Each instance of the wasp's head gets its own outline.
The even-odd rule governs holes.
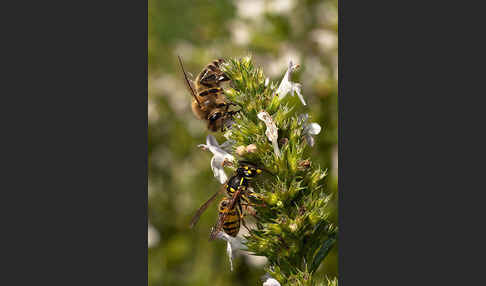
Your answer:
[[[262,173],[262,169],[261,169],[250,163],[245,162],[241,163],[240,161],[240,166],[237,170],[238,174],[241,176],[247,177],[248,178],[252,178]]]

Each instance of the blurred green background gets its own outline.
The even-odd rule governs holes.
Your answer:
[[[276,0],[272,1],[227,1],[149,0],[148,44],[149,78],[148,119],[149,123],[148,138],[149,163],[148,218],[148,271],[149,285],[262,285],[260,277],[264,274],[265,258],[246,255],[238,255],[234,262],[235,270],[231,273],[226,251],[226,244],[222,241],[208,241],[209,230],[216,220],[216,203],[207,210],[194,230],[188,228],[191,217],[199,206],[221,186],[214,178],[210,166],[211,152],[199,150],[195,145],[204,143],[207,133],[204,122],[198,121],[193,115],[190,108],[191,97],[184,84],[177,60],[177,54],[183,57],[186,70],[196,76],[207,63],[216,58],[225,57],[239,57],[251,54],[255,64],[262,67],[266,76],[275,81],[280,81],[287,68],[289,59],[302,66],[292,79],[303,84],[303,93],[308,105],[306,109],[315,121],[324,128],[317,137],[312,159],[313,163],[329,169],[329,175],[324,182],[328,191],[337,197],[337,102],[338,44],[337,31],[338,23],[337,0],[319,1]],[[337,276],[337,245],[319,268],[319,274],[326,274],[331,278]],[[335,211],[331,219],[337,224],[337,199],[332,203]],[[217,138],[220,142],[224,139],[218,134]]]

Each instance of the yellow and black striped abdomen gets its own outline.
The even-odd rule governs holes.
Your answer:
[[[223,227],[224,232],[231,236],[235,237],[238,233],[240,228],[240,214],[239,209],[235,206],[231,209],[229,209],[229,205],[231,201],[231,199],[225,196],[221,201],[219,205],[219,219],[222,224],[222,229]]]
[[[231,210],[227,211],[223,224],[223,228],[224,232],[233,237],[234,237],[238,234],[240,227],[240,214],[237,208],[236,207]]]

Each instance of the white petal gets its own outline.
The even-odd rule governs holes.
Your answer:
[[[234,157],[229,153],[225,150],[221,148],[223,146],[215,146],[211,145],[207,148],[213,153],[214,157],[218,157],[218,160],[221,162],[225,161],[223,160],[225,159],[231,161],[235,160],[234,159]],[[224,147],[229,149],[231,147],[229,146],[224,146]]]
[[[293,96],[294,96],[294,92],[296,92],[303,105],[305,106],[306,104],[302,95],[301,89],[302,85],[298,83],[291,82],[289,78],[290,78],[290,74],[294,71],[300,66],[298,65],[293,65],[292,61],[289,61],[289,67],[281,81],[281,82],[276,92],[280,100],[284,98],[289,92]]]
[[[266,137],[272,142],[273,149],[274,147],[274,152],[277,157],[280,157],[280,153],[279,148],[277,143],[278,137],[278,130],[274,121],[272,117],[265,111],[262,111],[257,114],[258,118],[264,122],[267,128],[265,132]]]
[[[306,140],[308,144],[312,147],[313,147],[315,143],[314,139],[312,135],[307,134],[305,137]]]
[[[214,146],[218,147],[219,145],[216,139],[213,135],[211,135],[211,134],[207,136],[206,140],[206,144],[209,146]]]
[[[159,242],[160,238],[159,233],[155,227],[153,227],[149,222],[148,227],[148,232],[147,230],[148,236],[148,248],[150,248],[156,246]]]
[[[223,184],[228,180],[227,176],[224,171],[222,164],[224,160],[224,157],[214,156],[213,157],[211,160],[211,167],[213,171],[214,177],[217,178],[220,183]]]
[[[260,111],[257,115],[258,118],[264,122],[267,128],[266,133],[266,135],[271,142],[277,141],[278,137],[278,130],[272,117],[265,111]]]
[[[281,284],[275,279],[270,277],[269,276],[263,284],[263,286],[281,286]]]
[[[312,135],[316,135],[320,133],[321,131],[321,126],[317,123],[312,123],[307,126],[307,132]]]
[[[283,78],[276,92],[280,100],[282,99],[291,91],[292,87],[291,83],[285,78]]]
[[[227,253],[230,263],[231,271],[233,271],[233,266],[232,262],[233,256],[233,252],[237,250],[245,250],[249,249],[242,243],[241,239],[234,237],[229,236],[229,235],[222,231],[219,231],[216,235],[215,237],[223,240],[227,242]]]
[[[230,270],[233,271],[233,265],[232,261],[233,257],[233,252],[231,246],[231,245],[228,241],[227,244],[227,254],[229,259],[230,265]]]
[[[241,238],[229,236],[229,235],[222,231],[219,231],[215,236],[215,237],[223,240],[230,243],[232,247],[233,251],[238,250],[248,250],[248,248],[243,244],[243,240]]]
[[[196,146],[204,150],[208,150],[209,149],[208,145],[204,144],[199,144]]]
[[[232,151],[231,150],[232,145],[236,142],[233,140],[227,140],[229,141],[225,141],[222,145],[221,143],[220,148],[221,148],[226,151],[228,152]]]
[[[305,103],[303,96],[301,92],[301,89],[302,85],[297,83],[296,82],[293,86],[293,92],[294,90],[297,94],[299,98],[304,106],[306,105],[306,101]]]
[[[213,135],[208,135],[206,139],[206,144],[200,144],[197,146],[206,150],[210,150],[213,154],[211,161],[211,167],[215,178],[217,178],[220,183],[223,184],[227,181],[228,178],[224,171],[223,162],[228,161],[233,162],[235,158],[229,153],[225,150],[223,148],[227,149],[231,149],[232,141],[227,141],[220,146],[217,141]]]

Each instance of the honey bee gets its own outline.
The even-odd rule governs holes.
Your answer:
[[[207,127],[210,131],[215,132],[219,130],[223,131],[226,123],[238,111],[230,110],[230,106],[236,106],[238,105],[227,100],[223,93],[223,88],[219,85],[222,83],[230,80],[225,73],[221,71],[220,66],[224,61],[223,59],[214,60],[203,68],[196,78],[196,80],[191,84],[184,69],[181,57],[179,56],[179,62],[188,88],[194,98],[191,105],[194,115],[199,119],[207,121]]]
[[[249,190],[249,181],[253,179],[257,174],[261,174],[263,170],[247,162],[241,162],[235,173],[220,190],[210,197],[198,210],[192,219],[190,227],[194,227],[202,214],[216,197],[222,192],[226,192],[226,196],[220,201],[219,209],[218,222],[211,232],[210,239],[214,239],[216,234],[222,229],[229,235],[234,236],[238,233],[236,229],[237,224],[239,229],[240,221],[243,217],[242,205],[246,207],[251,206],[264,206],[261,204],[255,204],[250,201],[249,197],[256,199],[261,199],[260,195]],[[236,218],[237,214],[239,218],[237,223]],[[242,220],[243,225],[246,226]],[[236,234],[232,233],[236,231]]]

